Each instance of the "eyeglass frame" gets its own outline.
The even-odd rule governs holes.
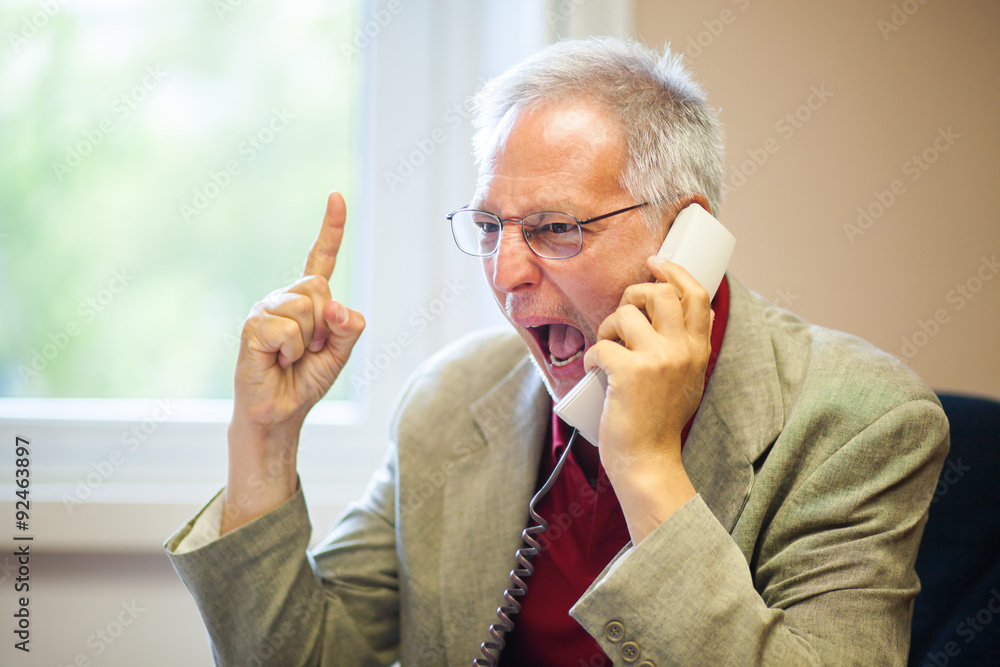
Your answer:
[[[556,260],[572,258],[582,252],[583,246],[582,232],[579,247],[572,255],[549,257],[542,255],[532,247],[523,226],[523,218],[546,213],[564,215],[574,220],[581,227],[585,225],[646,206],[650,204],[648,201],[582,220],[561,211],[536,211],[520,218],[501,219],[498,215],[479,209],[464,207],[457,209],[446,216],[452,230],[453,238],[460,251],[470,256],[483,258],[493,256],[499,252],[504,227],[504,223],[514,223],[519,225],[526,244],[535,255],[543,259],[552,259]],[[500,226],[499,237],[495,248],[487,254],[476,254],[463,249],[458,241],[454,226],[453,217],[460,212],[480,213],[495,219]]]

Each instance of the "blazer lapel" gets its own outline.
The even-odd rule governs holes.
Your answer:
[[[730,309],[723,343],[716,365],[705,392],[682,455],[684,466],[695,488],[725,528],[732,532],[753,486],[753,464],[776,439],[782,428],[784,416],[775,359],[767,325],[753,295],[737,281],[727,276],[730,288]]]
[[[551,400],[534,366],[526,359],[499,384],[469,407],[481,437],[482,446],[454,460],[455,468],[444,489],[440,589],[449,665],[469,664],[469,649],[488,639],[488,626],[498,620],[495,611],[503,602],[502,593],[510,584],[508,574],[515,565],[514,551],[522,545],[521,533],[528,524],[527,506],[534,490],[543,445],[551,413]]]

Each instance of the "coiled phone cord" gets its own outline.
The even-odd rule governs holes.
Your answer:
[[[522,533],[522,540],[528,545],[515,551],[515,558],[520,566],[513,569],[509,576],[514,585],[504,591],[503,596],[506,603],[497,609],[498,622],[490,625],[489,634],[492,639],[482,643],[480,649],[484,657],[475,659],[473,663],[474,667],[496,667],[501,650],[505,647],[504,633],[510,632],[515,626],[509,617],[519,612],[522,606],[516,598],[524,595],[528,588],[524,580],[533,573],[534,569],[531,559],[540,552],[541,546],[534,536],[543,533],[549,525],[535,509],[535,505],[548,493],[558,477],[570,452],[577,435],[575,427],[568,443],[549,478],[529,502],[529,514],[535,525],[528,526]]]

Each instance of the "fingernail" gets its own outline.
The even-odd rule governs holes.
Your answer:
[[[660,264],[665,263],[666,259],[658,255],[654,255],[649,258],[652,263],[655,264]]]
[[[338,304],[337,323],[342,326],[346,326],[350,318],[350,314],[347,308],[342,304]]]
[[[325,339],[321,338],[315,338],[308,349],[313,352],[317,352],[322,349],[325,344]]]

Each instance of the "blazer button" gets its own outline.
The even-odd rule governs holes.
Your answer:
[[[616,643],[620,641],[624,637],[625,631],[623,624],[617,621],[611,621],[606,625],[605,634],[609,641]]]
[[[652,662],[648,660],[644,660],[643,662],[639,663],[638,667],[656,667],[655,663]]]
[[[640,648],[635,642],[629,641],[622,644],[621,649],[622,658],[627,663],[632,663],[636,661],[640,654]]]

